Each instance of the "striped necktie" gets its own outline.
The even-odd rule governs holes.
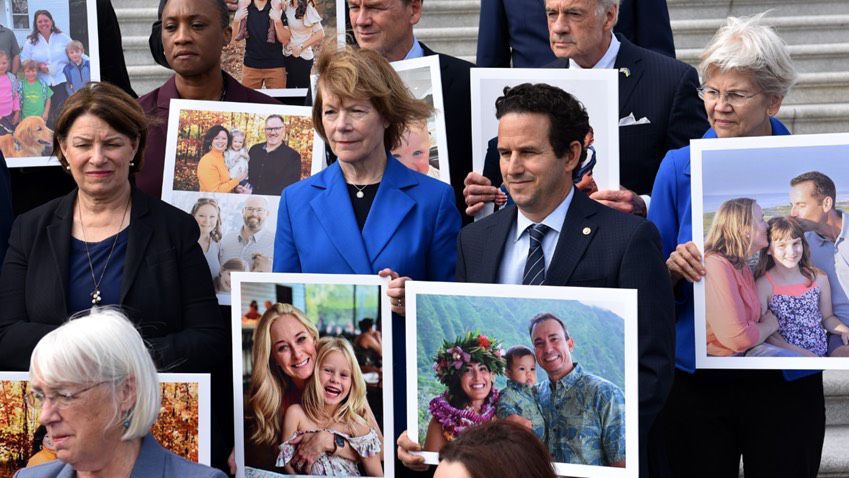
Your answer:
[[[528,256],[524,270],[522,284],[527,285],[540,285],[544,283],[545,275],[545,262],[542,244],[543,239],[549,227],[544,224],[532,224],[528,229],[530,239]]]

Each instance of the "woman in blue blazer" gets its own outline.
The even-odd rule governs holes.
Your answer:
[[[388,152],[399,144],[407,123],[428,118],[433,110],[428,104],[413,97],[392,67],[374,51],[345,49],[323,56],[318,61],[319,78],[312,117],[316,130],[326,140],[339,160],[319,173],[284,189],[279,206],[273,268],[275,272],[374,274],[393,277],[389,289],[393,307],[393,344],[396,404],[405,404],[404,325],[398,314],[403,314],[403,283],[407,279],[438,281],[453,281],[456,258],[456,240],[461,223],[451,186],[408,169]],[[395,423],[404,429],[406,420],[403,406],[395,406]]]

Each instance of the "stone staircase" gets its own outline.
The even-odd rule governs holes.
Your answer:
[[[819,478],[849,478],[849,371],[826,371],[824,375],[824,390],[826,398],[826,419],[827,429],[819,474]]]

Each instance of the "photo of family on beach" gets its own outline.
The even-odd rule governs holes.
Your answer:
[[[426,463],[435,463],[442,447],[470,427],[493,420],[509,420],[527,427],[546,444],[559,474],[584,477],[637,476],[636,459],[636,292],[632,291],[533,286],[430,283],[407,282],[407,337],[411,346],[407,348],[408,384],[408,434],[423,446]]]
[[[704,252],[705,279],[695,284],[697,366],[711,368],[849,369],[849,222],[843,212],[849,210],[849,169],[845,166],[849,151],[849,134],[729,141],[694,142],[692,150],[693,192],[693,236],[698,248]]]
[[[93,3],[82,0],[53,1],[47,0],[0,0],[0,148],[10,167],[25,166],[49,166],[48,158],[52,153],[53,127],[57,116],[67,98],[88,82],[99,79],[99,70],[96,52],[89,44],[89,39],[97,40],[97,34],[90,35],[89,26],[96,28],[96,14]]]
[[[390,332],[384,324],[392,316],[382,288],[386,281],[377,277],[294,274],[235,274],[233,286],[234,379],[237,477],[274,477],[300,475],[321,476],[394,476],[392,459],[383,461],[384,453],[391,453],[393,434],[386,417],[392,414],[391,387],[392,366]],[[325,453],[309,460],[310,450],[324,443],[335,444],[339,453]]]

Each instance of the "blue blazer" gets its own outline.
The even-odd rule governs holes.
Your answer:
[[[478,67],[511,67],[522,68],[542,67],[555,60],[555,56],[550,48],[544,0],[481,0],[476,60]],[[614,27],[614,32],[622,34],[635,44],[675,59],[675,49],[666,0],[621,0],[618,23]]]
[[[152,435],[148,434],[143,439],[140,452],[131,472],[130,478],[169,478],[173,477],[190,478],[227,478],[222,471],[188,461],[163,448],[158,443]],[[77,475],[72,465],[56,460],[36,466],[22,469],[15,474],[15,478],[72,478]]]
[[[455,205],[452,188],[446,184],[408,169],[390,154],[382,180],[362,231],[358,227],[344,177],[337,161],[316,175],[285,188],[280,201],[274,255],[274,272],[291,272],[357,274],[374,274],[387,267],[403,275],[419,280],[453,281],[456,260],[456,240],[460,226],[460,217]]]

